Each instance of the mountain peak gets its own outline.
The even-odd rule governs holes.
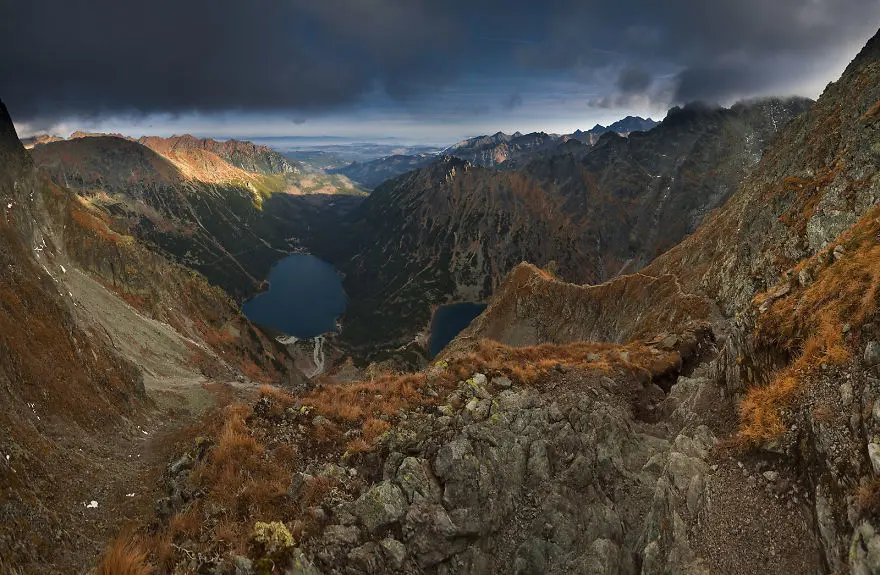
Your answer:
[[[0,100],[0,155],[7,156],[21,160],[26,159],[26,154],[18,136],[10,115],[4,103]]]
[[[869,64],[880,60],[880,29],[865,45],[847,67],[843,74],[844,77],[854,73]]]

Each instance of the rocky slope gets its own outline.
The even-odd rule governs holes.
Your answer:
[[[413,340],[428,323],[432,306],[453,301],[483,301],[499,286],[507,273],[523,260],[543,267],[551,263],[558,275],[573,283],[600,283],[627,271],[634,271],[696,229],[705,214],[728,198],[744,175],[760,160],[762,151],[777,130],[805,108],[807,100],[768,100],[737,105],[728,110],[697,105],[672,110],[659,127],[624,138],[607,132],[592,149],[572,140],[554,149],[559,153],[536,156],[514,170],[496,172],[447,156],[433,164],[400,177],[379,187],[350,217],[354,238],[343,244],[357,255],[328,251],[325,255],[346,273],[346,289],[353,301],[346,317],[344,336],[355,345],[398,346]]]
[[[108,215],[57,184],[35,166],[20,143],[5,108],[0,103],[0,266],[0,386],[3,408],[0,412],[0,515],[0,570],[7,572],[77,572],[94,563],[107,538],[120,528],[122,519],[152,509],[150,481],[156,462],[164,460],[173,444],[168,435],[192,421],[192,415],[218,402],[214,391],[252,385],[251,380],[303,382],[282,349],[251,326],[225,294],[194,273],[172,263],[110,227]]]
[[[880,336],[876,329],[877,287],[876,260],[878,233],[876,204],[880,195],[876,146],[880,105],[880,35],[874,37],[834,84],[830,84],[814,107],[785,130],[759,167],[732,198],[702,229],[652,264],[649,271],[677,273],[689,289],[700,290],[716,299],[725,311],[736,319],[724,352],[723,384],[733,393],[744,394],[741,439],[759,449],[779,453],[793,463],[810,487],[811,506],[819,522],[817,533],[829,570],[868,574],[878,570],[876,525],[877,455],[877,341]]]
[[[105,213],[113,228],[136,237],[164,255],[203,274],[238,300],[254,294],[275,261],[300,248],[303,239],[328,219],[333,220],[360,200],[355,196],[337,197],[321,193],[328,184],[300,171],[294,165],[272,150],[245,142],[218,142],[183,136],[170,139],[144,138],[141,143],[117,137],[95,136],[38,146],[30,153],[37,165],[49,173],[57,184],[75,189],[88,204]]]

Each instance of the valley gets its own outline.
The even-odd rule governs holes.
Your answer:
[[[737,575],[880,574],[880,36],[878,31],[817,98],[755,96],[727,106],[676,99],[659,122],[633,115],[587,130],[494,132],[443,147],[409,140],[268,135],[250,140],[76,131],[68,137],[39,133],[0,107],[0,574],[87,573],[98,575],[216,574],[220,575],[431,574]],[[613,84],[621,101],[646,79],[629,67]],[[483,41],[521,47],[520,61],[537,42],[493,37]],[[342,120],[319,106],[310,118],[337,129]],[[517,91],[499,104],[513,117],[525,98]],[[274,109],[264,101],[243,117],[255,122]],[[411,129],[412,109],[387,124]],[[305,132],[310,123],[296,115],[284,121]]]

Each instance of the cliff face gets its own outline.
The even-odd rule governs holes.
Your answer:
[[[873,144],[878,93],[877,82],[876,43],[875,38],[849,66],[838,81],[828,86],[817,103],[783,130],[773,146],[765,154],[757,168],[725,206],[709,218],[703,228],[651,264],[650,270],[676,270],[695,289],[701,288],[715,295],[731,314],[744,308],[755,293],[775,284],[781,272],[818,251],[857,221],[876,200],[877,194],[874,178],[876,155]]]
[[[728,198],[742,177],[760,160],[762,151],[777,131],[807,106],[807,100],[769,100],[738,105],[728,110],[696,105],[672,110],[664,122],[649,132],[636,132],[626,138],[607,132],[592,149],[573,141],[536,156],[513,170],[496,172],[449,157],[380,186],[350,218],[354,227],[353,258],[337,257],[333,259],[346,274],[346,288],[352,299],[343,336],[356,344],[405,344],[428,323],[432,306],[454,300],[483,301],[500,286],[506,274],[522,261],[551,266],[568,282],[596,284],[637,269],[696,229],[705,214]],[[374,326],[381,326],[378,338]]]

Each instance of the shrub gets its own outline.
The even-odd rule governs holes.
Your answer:
[[[154,572],[153,567],[147,562],[148,552],[140,539],[128,533],[123,533],[110,543],[99,563],[96,571],[97,575],[149,575]]]
[[[256,522],[251,536],[251,541],[259,554],[263,555],[281,553],[293,547],[294,543],[293,537],[290,532],[284,524],[278,521],[268,522]]]

